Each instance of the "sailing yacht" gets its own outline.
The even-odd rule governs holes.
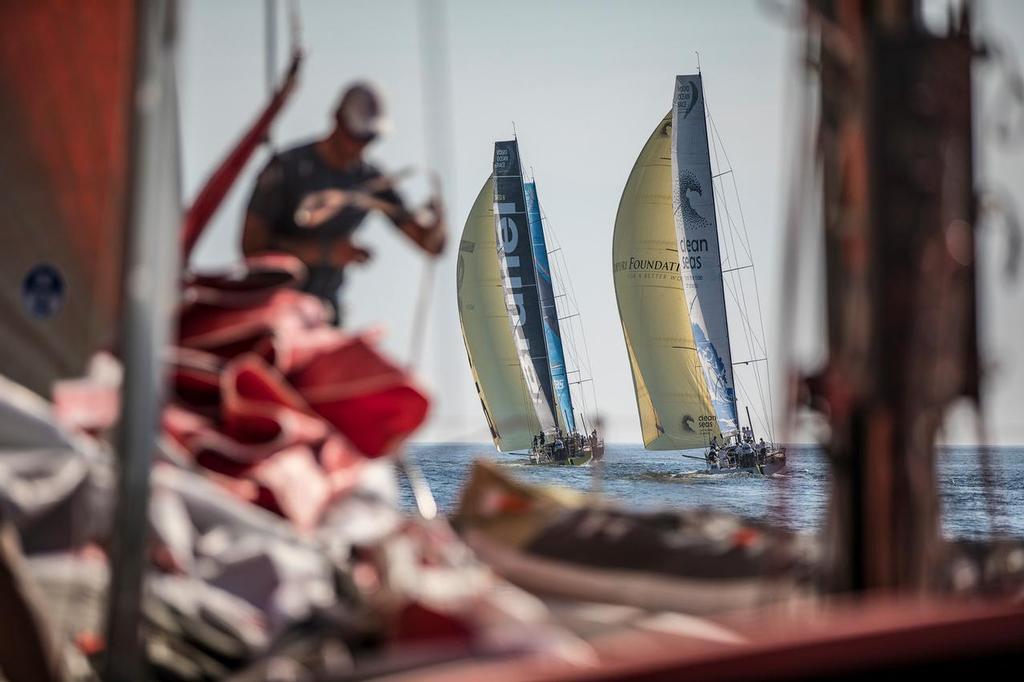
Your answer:
[[[699,74],[677,76],[672,110],[659,122],[640,154],[622,193],[613,235],[613,265],[615,289],[632,374],[645,448],[655,450],[706,448],[704,459],[709,472],[744,471],[769,475],[785,467],[785,450],[772,443],[770,420],[765,419],[770,442],[756,442],[748,404],[746,426],[739,420],[736,367],[753,367],[758,396],[770,405],[767,387],[767,355],[761,326],[760,340],[747,319],[739,319],[750,351],[762,356],[734,362],[726,303],[727,293],[741,301],[742,285],[732,285],[724,276],[753,268],[725,261],[720,235],[702,80]],[[743,314],[747,306],[740,303],[738,313]]]
[[[468,216],[460,244],[457,271],[457,300],[463,337],[481,404],[496,448],[501,452],[529,451],[531,462],[578,465],[603,456],[604,444],[585,411],[582,389],[574,398],[572,386],[588,381],[579,367],[567,367],[559,310],[535,180],[524,180],[517,139],[495,142],[492,175],[486,180]],[[570,373],[580,378],[570,381]]]

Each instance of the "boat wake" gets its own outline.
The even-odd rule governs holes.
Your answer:
[[[630,477],[639,480],[660,482],[697,483],[716,483],[724,481],[748,478],[754,477],[756,475],[746,472],[711,473],[704,471],[693,470],[695,471],[671,472],[643,472]]]

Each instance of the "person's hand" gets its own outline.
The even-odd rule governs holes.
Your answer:
[[[312,192],[303,197],[293,216],[293,220],[297,226],[305,228],[314,228],[318,227],[338,214],[343,208],[352,203],[353,197],[349,192],[332,188]]]
[[[432,223],[431,227],[443,227],[444,219],[444,209],[440,198],[434,196],[427,203],[427,208],[433,217]]]
[[[372,258],[372,252],[366,249],[356,245],[349,239],[342,238],[337,240],[331,247],[329,260],[331,264],[337,267],[341,267],[354,263],[359,264],[364,263]]]
[[[421,223],[426,232],[423,244],[426,250],[434,256],[438,256],[443,252],[446,241],[446,230],[443,206],[439,198],[434,197],[426,204],[427,219]]]

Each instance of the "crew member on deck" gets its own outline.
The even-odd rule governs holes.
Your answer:
[[[368,83],[355,83],[344,92],[333,115],[333,126],[327,137],[290,148],[275,155],[260,173],[246,213],[242,241],[243,252],[247,255],[276,250],[292,253],[305,263],[309,273],[302,289],[323,299],[334,310],[335,322],[340,325],[342,320],[338,299],[346,265],[367,262],[372,253],[352,242],[352,236],[370,210],[377,209],[385,213],[394,225],[426,253],[435,256],[441,253],[446,240],[442,208],[437,200],[430,202],[427,218],[412,214],[379,169],[364,159],[363,152],[388,126],[381,98]]]

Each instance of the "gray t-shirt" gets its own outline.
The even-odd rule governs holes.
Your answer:
[[[272,245],[278,236],[319,240],[327,244],[337,239],[350,237],[368,214],[366,209],[352,205],[344,207],[335,215],[317,227],[303,227],[295,223],[295,213],[302,200],[311,194],[328,189],[350,189],[367,184],[383,175],[376,167],[366,161],[358,161],[342,169],[327,164],[316,151],[316,141],[295,147],[276,154],[261,171],[247,209],[264,219],[269,227]],[[344,281],[344,269],[325,263],[308,263],[309,275],[303,289],[328,301],[337,310],[337,293]],[[392,188],[372,192],[376,197],[402,207],[401,198]]]

